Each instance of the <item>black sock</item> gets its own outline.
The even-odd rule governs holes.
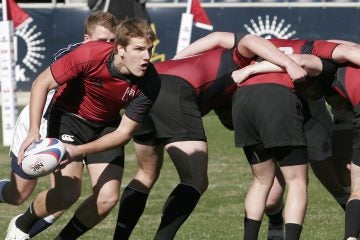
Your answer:
[[[129,187],[126,187],[122,195],[120,202],[120,206],[119,208],[117,222],[113,239],[116,240],[124,240],[128,239],[132,231],[137,223],[143,212],[145,208],[146,203],[148,196],[148,194],[141,192]]]
[[[196,189],[192,187],[187,185],[179,184],[172,192],[165,203],[160,225],[157,231],[155,238],[157,240],[168,240],[173,239],[177,231],[183,223],[190,215],[200,199],[201,195]]]
[[[257,240],[258,238],[258,233],[260,228],[261,222],[261,221],[250,219],[245,217],[244,220],[244,240]]]
[[[60,239],[71,240],[76,239],[82,235],[90,229],[82,224],[76,217],[77,216],[73,216],[73,217],[62,230],[59,235]]]
[[[279,209],[275,211],[270,213],[266,213],[267,217],[269,218],[269,222],[273,225],[274,225],[278,226],[283,224],[284,223],[283,214],[282,216],[283,212],[284,205],[282,204],[280,208]]]
[[[301,233],[302,229],[302,225],[297,224],[293,223],[286,223],[285,226],[285,239],[288,240],[299,240],[300,238]]]
[[[15,224],[17,228],[18,228],[25,233],[28,233],[34,223],[40,219],[35,213],[33,209],[33,203],[31,203],[31,204],[24,214],[19,217],[16,221]]]
[[[349,201],[346,207],[345,216],[345,239],[352,237],[356,238],[359,236],[360,230],[360,200],[358,199],[354,199]]]
[[[34,223],[29,231],[29,235],[31,239],[32,238],[52,225],[56,220],[56,218],[52,215],[50,215],[46,217],[38,220],[39,221],[34,222]]]

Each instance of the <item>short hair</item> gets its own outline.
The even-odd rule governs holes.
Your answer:
[[[84,25],[84,34],[91,35],[95,29],[96,26],[101,26],[109,30],[114,33],[115,33],[118,22],[117,18],[112,14],[108,12],[97,11],[92,14],[86,18]]]
[[[124,47],[128,46],[131,38],[143,38],[148,42],[153,42],[156,40],[156,36],[148,22],[146,20],[137,18],[129,18],[122,20],[116,28],[115,44],[120,45]]]

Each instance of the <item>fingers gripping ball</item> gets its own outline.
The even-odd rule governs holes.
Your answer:
[[[54,171],[64,156],[66,150],[64,144],[59,140],[55,138],[45,138],[40,141],[29,146],[25,153],[24,159],[22,163],[22,168],[25,173],[31,176],[39,177],[44,176]]]

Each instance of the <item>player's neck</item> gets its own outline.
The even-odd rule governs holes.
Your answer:
[[[119,54],[115,54],[113,60],[112,64],[114,68],[118,73],[123,74],[129,74],[129,71],[128,73],[126,66],[125,68],[124,62],[120,55]]]

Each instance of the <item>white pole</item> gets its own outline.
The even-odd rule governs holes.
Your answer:
[[[3,0],[2,3],[2,11],[3,21],[7,21],[8,20],[7,7],[7,0]]]
[[[188,0],[187,6],[186,13],[182,13],[181,21],[180,26],[179,34],[178,38],[177,49],[176,51],[177,53],[189,45],[191,40],[192,27],[193,23],[193,16],[191,13],[191,8],[192,0]]]
[[[189,14],[191,13],[192,0],[188,0],[187,4],[186,13]]]
[[[15,70],[14,68],[15,64],[13,52],[14,52],[13,38],[14,34],[13,21],[0,21],[0,37],[3,41],[0,41],[0,61],[1,69],[0,73],[1,87],[1,98],[2,120],[3,142],[3,146],[10,146],[12,141],[13,133],[17,116],[18,115],[17,110],[16,87],[15,74]]]

